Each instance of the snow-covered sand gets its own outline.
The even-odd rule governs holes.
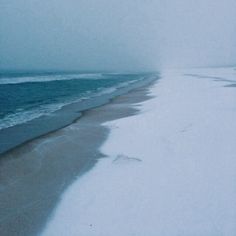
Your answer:
[[[236,83],[236,71],[232,68],[224,68],[222,69],[200,69],[176,71],[166,71],[162,73],[162,79],[151,88],[149,93],[156,97],[139,105],[141,114],[103,124],[111,128],[110,136],[100,150],[110,158],[101,159],[93,169],[74,183],[63,196],[62,200],[43,233],[47,236],[78,236],[130,236],[134,235],[143,236],[217,236],[221,235],[228,236],[236,235],[236,87],[224,87]]]

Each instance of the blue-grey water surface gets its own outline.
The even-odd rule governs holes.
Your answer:
[[[8,151],[22,144],[47,133],[54,131],[70,124],[81,116],[83,111],[106,104],[111,99],[127,92],[133,89],[146,84],[156,79],[158,75],[151,73],[124,74],[112,73],[69,73],[19,73],[0,73],[0,154]]]
[[[29,73],[25,74],[12,74],[2,73],[0,79],[0,129],[9,127],[26,122],[33,119],[52,112],[59,109],[64,105],[82,99],[89,99],[90,97],[104,93],[113,93],[118,87],[127,85],[130,82],[141,79],[144,75],[136,74],[133,75],[129,74],[80,74],[82,73],[68,74],[63,73],[61,74],[56,73],[40,74]]]

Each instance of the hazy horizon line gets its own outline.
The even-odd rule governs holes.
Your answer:
[[[164,66],[157,69],[147,70],[143,69],[143,70],[104,70],[81,69],[61,69],[57,68],[43,69],[44,68],[36,69],[22,69],[4,68],[0,68],[0,74],[3,73],[51,73],[56,73],[54,72],[63,73],[148,73],[152,73],[158,72],[163,69],[179,69],[190,68],[188,69],[195,68],[209,68],[236,67],[236,63],[234,64],[228,64],[216,65],[196,66]]]

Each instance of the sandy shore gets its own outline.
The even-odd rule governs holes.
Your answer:
[[[101,154],[111,157],[99,161],[93,169],[75,182],[63,195],[62,200],[48,224],[42,235],[47,236],[68,235],[72,236],[83,235],[96,236],[100,235],[125,236],[135,235],[140,236],[197,236],[213,235],[234,236],[236,231],[236,161],[235,157],[236,153],[236,108],[235,104],[236,98],[236,71],[232,68],[215,68],[211,69],[201,69],[163,72],[161,80],[148,93],[156,98],[140,103],[139,108],[141,112],[136,115],[104,123],[104,127],[110,128],[111,132],[108,139],[101,148]]]
[[[85,112],[83,116],[78,121],[67,127],[45,136],[30,142],[6,154],[1,156],[0,161],[0,234],[6,236],[18,236],[35,235],[40,232],[59,199],[62,192],[76,179],[95,165],[99,159],[107,156],[99,152],[99,148],[105,140],[109,132],[109,128],[101,125],[104,122],[137,114],[138,110],[132,105],[150,98],[147,94],[147,87],[142,87],[134,90],[128,94],[118,97],[108,104]]]

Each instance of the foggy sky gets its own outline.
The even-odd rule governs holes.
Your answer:
[[[183,66],[212,66],[236,64],[236,0],[230,0],[95,0],[0,0],[0,69],[47,70],[57,69],[64,70],[107,70],[111,71],[126,70],[136,71],[147,70],[157,70],[162,67]]]

